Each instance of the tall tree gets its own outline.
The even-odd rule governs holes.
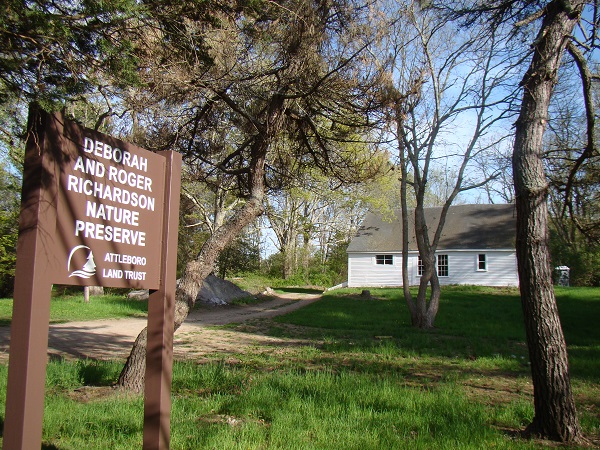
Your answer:
[[[581,52],[591,55],[597,47],[598,3],[572,0],[533,1],[500,0],[488,2],[484,5],[464,1],[454,13],[467,18],[467,25],[472,25],[483,15],[490,20],[489,25],[493,28],[504,22],[515,27],[513,36],[520,35],[524,41],[531,38],[531,46],[522,50],[523,60],[530,62],[521,83],[523,88],[519,115],[516,123],[512,162],[517,214],[517,255],[521,296],[534,390],[535,416],[525,433],[564,442],[577,442],[583,440],[571,388],[566,345],[560,323],[552,283],[552,275],[548,245],[548,181],[544,171],[543,150],[543,137],[548,121],[549,107],[566,48],[577,65],[581,75],[587,119],[587,145],[578,160],[580,164],[594,151],[594,109],[590,101],[591,79]],[[590,13],[591,20],[582,20],[582,13],[588,2],[592,7]]]
[[[276,245],[283,258],[283,277],[286,278],[301,269],[306,272],[312,256],[318,252],[321,256],[320,264],[324,265],[331,246],[336,246],[341,241],[348,241],[356,230],[358,224],[370,208],[389,212],[394,206],[393,201],[397,196],[394,190],[398,186],[394,181],[395,174],[390,169],[389,156],[384,153],[374,156],[366,150],[362,150],[375,161],[374,166],[380,166],[379,174],[373,179],[358,183],[342,185],[339,181],[324,176],[318,171],[307,167],[294,180],[292,184],[277,192],[271,193],[267,199],[266,214],[277,240]]]
[[[401,197],[403,232],[402,270],[404,295],[411,315],[412,324],[420,328],[432,328],[439,308],[440,286],[436,265],[436,250],[443,231],[448,210],[460,193],[483,185],[499,174],[495,172],[485,177],[469,169],[474,160],[488,153],[504,136],[500,134],[493,138],[496,126],[512,114],[507,106],[515,89],[507,82],[512,70],[506,49],[498,45],[499,39],[495,34],[486,35],[474,28],[465,33],[455,34],[452,30],[455,24],[443,20],[436,10],[421,7],[419,2],[400,2],[388,16],[396,19],[384,28],[388,31],[381,43],[388,54],[381,64],[388,69],[389,76],[383,94],[383,101],[387,101],[389,120],[393,126],[397,144],[401,177]],[[434,174],[455,172],[454,180],[448,184],[439,201],[442,207],[439,219],[436,223],[427,223],[425,209]],[[416,241],[423,268],[416,299],[411,293],[408,266],[409,217],[413,218]],[[414,215],[408,213],[409,189],[415,197]]]
[[[582,438],[570,382],[566,345],[560,323],[553,289],[548,244],[547,202],[548,186],[544,170],[543,155],[543,136],[547,120],[549,104],[563,54],[584,7],[585,1],[552,1],[539,11],[543,16],[541,25],[533,47],[533,57],[522,83],[524,88],[520,114],[516,124],[513,158],[513,171],[517,210],[517,252],[521,297],[524,314],[534,389],[535,416],[527,432],[565,442],[577,442]]]
[[[227,221],[213,231],[196,259],[187,263],[178,284],[176,296],[175,329],[181,324],[194,304],[203,280],[213,269],[219,253],[250,223],[262,213],[265,192],[285,178],[286,162],[291,159],[308,161],[335,177],[345,177],[347,167],[363,163],[362,176],[368,176],[370,161],[357,161],[353,153],[340,144],[355,138],[357,129],[368,124],[368,112],[358,82],[363,81],[354,68],[355,57],[361,51],[345,33],[358,10],[344,2],[293,0],[277,3],[263,0],[256,2],[214,3],[212,13],[213,20],[208,21],[195,2],[156,3],[155,20],[145,41],[149,46],[146,72],[148,86],[153,87],[152,96],[158,97],[163,111],[174,111],[168,123],[163,120],[148,121],[155,131],[149,144],[154,148],[179,148],[187,158],[200,162],[207,174],[216,171],[235,177],[241,202]],[[144,381],[145,350],[147,337],[145,329],[138,337],[119,379],[119,385],[132,390],[140,391]],[[214,138],[214,127],[227,137],[227,144]],[[282,141],[296,143],[290,151],[289,145],[279,145]]]
[[[272,195],[267,199],[266,212],[271,228],[275,234],[277,250],[282,255],[282,272],[281,276],[285,279],[289,278],[297,269],[297,252],[301,230],[301,226],[304,201],[301,196],[294,192],[295,190],[291,189],[288,191],[283,191],[277,195]]]

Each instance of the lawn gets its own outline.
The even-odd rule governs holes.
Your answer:
[[[516,290],[467,287],[445,287],[435,330],[421,331],[412,329],[399,290],[372,289],[373,300],[363,300],[357,291],[343,290],[326,294],[322,300],[277,319],[226,327],[228,332],[257,330],[289,340],[290,346],[258,346],[250,352],[231,355],[213,354],[208,362],[180,361],[173,369],[172,449],[218,448],[223,449],[542,449],[552,445],[546,442],[521,440],[517,433],[533,418],[532,390],[518,294]],[[49,362],[43,440],[47,449],[133,449],[141,446],[143,404],[139,397],[126,396],[108,388],[118,375],[123,362]],[[598,447],[600,430],[600,332],[596,323],[600,315],[600,289],[557,289],[558,304],[569,349],[573,386],[582,427]],[[1,385],[6,386],[6,366],[0,366]],[[0,398],[4,411],[4,388]]]
[[[53,296],[50,301],[50,323],[61,323],[75,321],[124,318],[129,317],[145,317],[147,314],[147,302],[143,301],[129,300],[123,295],[108,295],[93,297],[90,302],[86,303],[82,294],[80,295],[69,295]],[[0,326],[6,326],[10,324],[12,316],[13,303],[12,299],[5,298],[0,300]]]

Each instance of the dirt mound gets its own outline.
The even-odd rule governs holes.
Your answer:
[[[254,296],[250,293],[243,290],[234,284],[226,280],[219,278],[211,273],[204,281],[196,300],[202,303],[213,305],[225,305],[229,304],[233,301]],[[149,295],[148,290],[137,290],[129,293],[127,298],[134,300],[147,300]]]
[[[219,278],[212,274],[210,274],[205,280],[196,300],[205,303],[215,305],[225,305],[237,300],[249,297],[254,297],[248,292],[243,290],[234,284],[226,280]]]

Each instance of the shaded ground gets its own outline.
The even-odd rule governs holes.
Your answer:
[[[255,305],[221,306],[199,305],[175,334],[174,357],[179,360],[190,359],[201,361],[215,353],[233,355],[263,347],[275,352],[288,352],[283,348],[305,344],[309,341],[268,336],[262,333],[261,328],[270,326],[267,319],[290,312],[319,300],[321,296],[317,294],[291,293],[280,294],[275,298]],[[125,360],[137,335],[146,325],[146,319],[103,320],[50,325],[48,354],[50,358],[83,358],[113,360]],[[513,374],[490,371],[490,373],[481,372],[480,377],[470,378],[465,387],[467,395],[477,402],[493,404],[508,403],[524,397],[532,401],[533,388],[528,380],[516,380]],[[419,388],[426,386],[448,374],[447,365],[424,364],[420,363],[417,370],[409,368],[406,372],[406,383]],[[116,391],[110,386],[84,386],[70,393],[69,397],[83,402],[115,395]],[[7,362],[10,332],[9,327],[0,327],[0,362]],[[241,419],[215,414],[199,419],[210,422],[226,423],[233,426]],[[498,427],[502,432],[515,439],[520,437],[521,429],[515,428]],[[580,448],[600,448],[600,436],[588,436],[590,441]],[[536,444],[548,448],[562,448],[560,444],[548,441],[534,440]],[[229,329],[222,325],[243,323],[249,322],[248,326]],[[578,399],[579,403],[593,406],[594,402],[587,399]],[[330,364],[329,360],[322,360],[319,364]]]
[[[249,320],[269,318],[298,309],[320,299],[320,295],[314,294],[284,293],[271,300],[252,305],[207,306],[201,305],[194,310],[175,334],[174,339],[174,358],[179,359],[200,359],[205,355],[215,352],[234,353],[246,347],[260,345],[294,345],[300,342],[287,339],[270,337],[259,334],[225,330],[214,326],[241,323]],[[113,360],[124,359],[128,356],[135,338],[146,325],[146,319],[133,318],[127,319],[72,322],[50,326],[48,350],[50,358],[83,358]],[[0,362],[7,362],[10,337],[10,327],[0,327]]]

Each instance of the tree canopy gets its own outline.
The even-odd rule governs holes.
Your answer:
[[[439,286],[435,269],[435,250],[444,225],[444,214],[460,193],[493,180],[507,179],[507,156],[494,153],[514,138],[512,166],[519,225],[517,235],[520,278],[534,376],[536,415],[530,429],[555,439],[578,441],[580,433],[570,393],[565,348],[553,299],[548,248],[547,206],[550,192],[555,231],[566,246],[598,244],[598,152],[596,139],[599,2],[567,0],[414,1],[294,0],[193,0],[25,1],[7,0],[0,11],[0,135],[3,148],[13,148],[28,102],[35,101],[48,109],[65,109],[69,115],[97,129],[102,127],[151,150],[176,150],[185,156],[183,227],[203,229],[202,244],[197,236],[186,236],[186,256],[177,290],[176,327],[185,319],[206,276],[215,269],[220,254],[222,270],[229,264],[228,252],[237,246],[250,255],[256,250],[239,239],[244,230],[267,210],[283,250],[319,239],[323,256],[330,244],[347,240],[346,230],[322,227],[321,216],[332,222],[345,214],[355,220],[356,207],[367,197],[356,185],[376,192],[394,177],[400,178],[400,201],[405,214],[410,202],[414,202],[418,245],[424,268],[416,303],[407,285],[404,292],[416,326],[432,327],[439,302]],[[119,383],[138,390],[143,382],[143,360],[146,336],[140,334]],[[438,224],[427,224],[423,213],[433,181],[441,173],[446,177],[437,199],[444,211]],[[2,228],[10,221],[12,193],[10,183],[3,183]],[[568,103],[551,100],[563,87],[585,114],[574,113]],[[551,405],[545,395],[559,387],[565,394],[565,403]],[[552,378],[538,362],[551,359],[563,379]],[[547,334],[539,332],[540,319],[551,325]],[[351,198],[355,204],[342,206],[338,195]],[[12,243],[3,238],[1,258]],[[10,180],[11,173],[3,168],[3,180]],[[570,88],[560,80],[578,80]],[[544,353],[555,347],[560,357]]]
[[[7,0],[0,11],[0,39],[2,46],[0,57],[0,103],[4,103],[12,94],[27,101],[37,101],[49,107],[68,98],[74,98],[92,90],[105,86],[109,81],[106,77],[111,76],[110,83],[119,86],[134,83],[137,77],[136,59],[132,40],[129,35],[132,20],[142,10],[137,2],[128,0],[63,2],[59,1],[29,1]]]

